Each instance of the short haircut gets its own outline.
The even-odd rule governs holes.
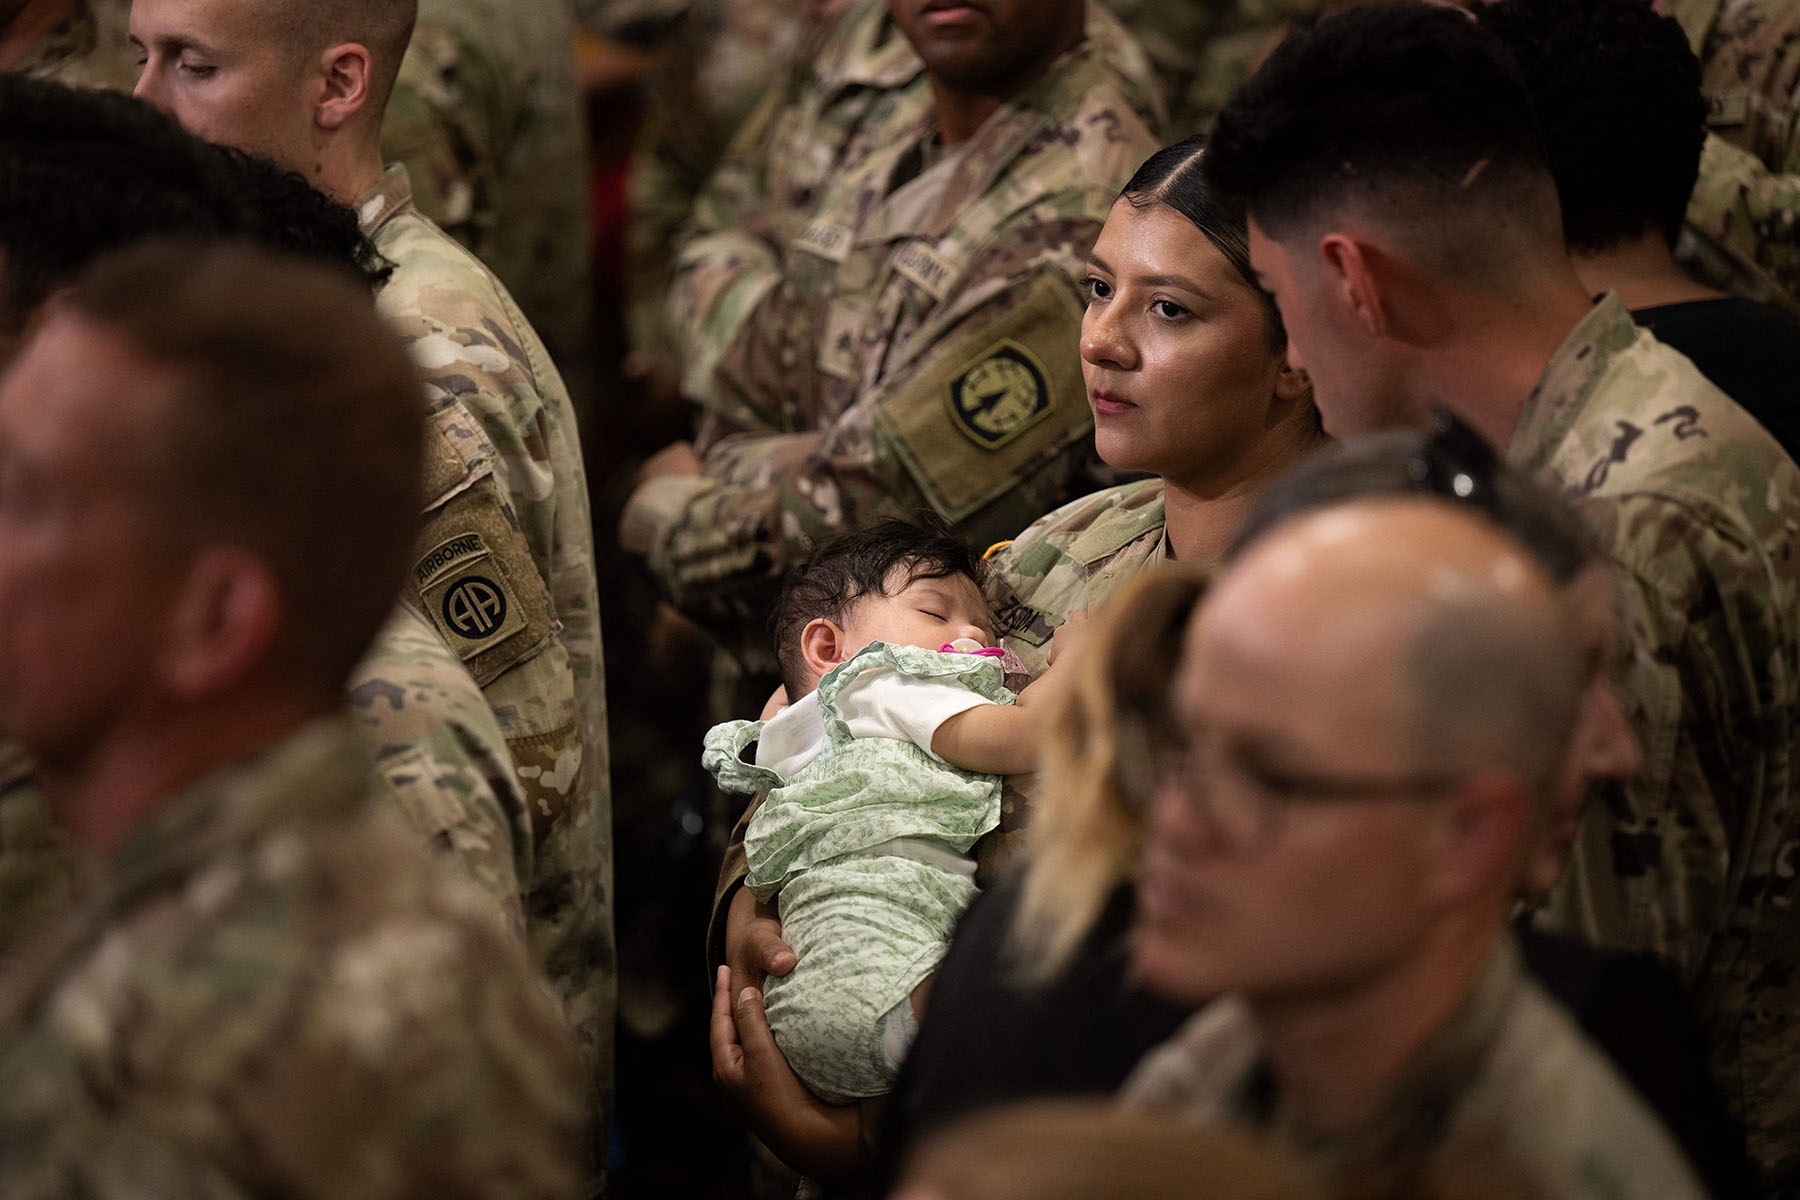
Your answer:
[[[1300,461],[1268,485],[1244,517],[1227,548],[1226,560],[1236,557],[1276,526],[1305,513],[1360,499],[1418,493],[1413,470],[1433,435],[1417,431],[1391,431],[1371,434],[1328,446]],[[1587,568],[1603,561],[1602,547],[1594,530],[1565,495],[1548,489],[1498,458],[1493,464],[1491,508],[1482,513],[1524,546],[1554,582],[1566,586]]]
[[[1263,303],[1266,329],[1271,350],[1286,349],[1286,332],[1273,298],[1259,286],[1250,261],[1244,206],[1239,198],[1221,194],[1208,183],[1202,165],[1207,140],[1205,135],[1194,135],[1157,151],[1142,164],[1123,189],[1120,196],[1139,210],[1162,203],[1186,218],[1216,247]]]
[[[99,258],[150,236],[242,237],[352,272],[371,288],[390,270],[360,230],[354,213],[316,191],[301,177],[238,151],[213,146],[185,132],[172,118],[128,97],[11,75],[0,75],[0,298],[0,333],[17,333],[37,305]]]
[[[1575,254],[1591,254],[1654,233],[1673,246],[1697,179],[1708,109],[1701,90],[1701,68],[1678,21],[1655,12],[1647,0],[1503,0],[1476,6],[1479,22],[1509,47],[1521,67],[1544,134],[1549,162],[1559,192],[1566,243]]]
[[[886,595],[917,580],[967,576],[979,587],[986,582],[986,565],[949,523],[929,511],[911,521],[889,519],[827,539],[786,578],[770,627],[773,646],[790,699],[797,699],[814,685],[801,653],[800,636],[809,622],[821,618],[841,623],[851,604],[868,595]],[[906,573],[896,585],[890,578],[898,569]]]
[[[392,94],[417,18],[417,0],[263,0],[270,17],[269,37],[296,55],[311,55],[338,44],[355,43],[364,46],[371,54],[370,99],[362,111],[378,124]]]
[[[1459,10],[1415,3],[1381,3],[1359,6],[1296,31],[1234,92],[1214,125],[1203,167],[1214,186],[1243,200],[1253,221],[1277,241],[1308,232],[1326,218],[1351,212],[1382,221],[1439,270],[1480,286],[1518,269],[1521,254],[1562,253],[1560,228],[1545,153],[1519,68],[1499,41]],[[1470,219],[1481,222],[1483,237],[1469,237]]]
[[[1407,642],[1401,667],[1410,701],[1410,733],[1421,760],[1454,768],[1499,767],[1515,769],[1532,789],[1542,811],[1552,798],[1548,786],[1566,758],[1588,674],[1587,663],[1573,652],[1569,622],[1550,622],[1519,612],[1505,596],[1491,594],[1433,596]]]
[[[163,456],[169,527],[175,538],[192,545],[232,544],[265,561],[280,587],[283,617],[269,665],[300,694],[320,698],[336,694],[394,605],[419,524],[423,424],[420,384],[403,344],[377,315],[371,297],[339,272],[248,246],[151,241],[94,266],[54,309],[121,339],[174,381],[165,438],[144,453]]]

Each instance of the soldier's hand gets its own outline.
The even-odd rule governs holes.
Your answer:
[[[647,459],[639,469],[637,480],[639,486],[653,479],[668,476],[698,476],[704,474],[704,468],[691,443],[681,441],[670,444]]]
[[[797,955],[781,936],[781,924],[773,906],[760,903],[747,887],[740,887],[732,899],[728,910],[725,943],[726,965],[730,971],[730,983],[734,993],[747,988],[761,989],[766,975],[785,976],[797,965]]]
[[[721,967],[717,973],[710,1033],[714,1078],[733,1100],[747,1125],[790,1167],[820,1181],[840,1180],[854,1174],[862,1164],[861,1116],[859,1107],[827,1105],[812,1094],[794,1073],[771,1034],[759,989],[739,988],[734,1002],[729,968]]]

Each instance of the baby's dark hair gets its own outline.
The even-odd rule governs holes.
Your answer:
[[[810,621],[821,618],[840,623],[851,604],[868,595],[887,595],[918,580],[967,576],[979,586],[985,585],[986,567],[980,556],[963,540],[956,528],[935,513],[924,512],[912,520],[889,519],[827,539],[787,577],[770,625],[772,642],[790,700],[797,700],[814,686],[801,652],[800,635]],[[897,568],[906,572],[898,582],[889,580]]]

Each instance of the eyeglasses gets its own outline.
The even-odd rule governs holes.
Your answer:
[[[1207,820],[1230,850],[1240,853],[1265,844],[1277,835],[1289,810],[1297,807],[1381,800],[1432,800],[1458,781],[1464,772],[1451,770],[1385,774],[1357,774],[1317,771],[1269,762],[1254,748],[1234,745],[1214,730],[1180,734],[1152,729],[1148,722],[1127,718],[1120,722],[1119,775],[1126,797],[1144,814],[1153,796],[1176,793],[1195,814]]]
[[[1499,456],[1493,447],[1473,428],[1445,408],[1435,406],[1431,412],[1433,432],[1409,464],[1408,472],[1415,491],[1471,504],[1490,515],[1497,515],[1496,479]]]

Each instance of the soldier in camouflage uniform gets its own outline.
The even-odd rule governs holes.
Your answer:
[[[505,285],[546,345],[585,420],[596,397],[585,117],[574,68],[573,23],[565,0],[420,0],[417,22],[382,127],[384,158],[406,164],[420,211],[474,253]]]
[[[120,96],[71,89],[56,83],[11,76],[0,79],[0,154],[11,168],[0,184],[0,221],[12,239],[0,249],[10,268],[0,306],[0,363],[38,305],[96,256],[150,236],[249,237],[271,246],[301,251],[373,288],[386,276],[352,213],[266,163],[198,141],[165,116]],[[397,614],[356,672],[352,694],[360,731],[378,767],[377,786],[434,846],[448,853],[494,896],[501,912],[519,922],[521,882],[531,877],[515,868],[532,861],[529,818],[503,737],[472,678],[420,614]],[[39,895],[51,903],[68,856],[27,761],[0,772],[0,885],[7,889],[8,926]],[[447,410],[432,419],[434,438],[474,423]],[[490,474],[469,481],[468,494],[496,491]],[[52,209],[43,197],[66,193],[69,204]],[[473,500],[434,498],[434,507]]]
[[[532,826],[536,857],[524,916],[534,952],[556,981],[592,1060],[602,1109],[609,1103],[614,973],[610,904],[611,834],[599,617],[586,481],[570,399],[543,345],[494,274],[417,211],[404,166],[384,167],[380,151],[382,85],[397,76],[410,28],[411,7],[399,0],[341,10],[346,27],[293,33],[362,48],[369,57],[346,56],[316,70],[369,69],[356,111],[326,120],[330,144],[322,154],[293,132],[293,117],[315,92],[265,52],[282,27],[237,5],[196,9],[166,0],[135,0],[132,32],[148,56],[136,93],[214,141],[257,145],[354,209],[375,246],[396,268],[377,299],[383,313],[407,339],[424,379],[428,411],[440,417],[458,405],[473,422],[434,426],[427,439],[426,493],[432,506],[407,595],[474,675],[505,735]],[[182,66],[195,41],[235,55],[258,102],[225,101]]]
[[[135,54],[128,40],[129,0],[26,0],[0,28],[0,70],[82,86],[129,92],[136,78]]]
[[[765,661],[760,618],[785,566],[819,535],[877,517],[933,507],[979,542],[1006,536],[1066,496],[1088,455],[1089,418],[1075,350],[1086,253],[1118,188],[1147,153],[1160,107],[1141,52],[1109,15],[1089,5],[1084,38],[1039,79],[991,114],[965,143],[943,147],[926,72],[881,4],[855,4],[830,29],[814,72],[804,72],[749,123],[697,207],[697,224],[719,230],[687,244],[671,301],[675,327],[689,330],[685,389],[705,409],[696,446],[704,472],[651,479],[636,492],[621,522],[624,545],[643,554],[674,602],[748,657]]]
[[[57,817],[87,857],[68,905],[35,927],[10,959],[0,1004],[0,1174],[13,1197],[572,1195],[578,1182],[581,1082],[568,1030],[485,896],[440,874],[392,817],[367,805],[368,768],[336,708],[348,672],[389,610],[413,543],[420,462],[414,369],[367,298],[337,272],[244,250],[162,246],[135,251],[89,274],[44,320],[0,389],[6,479],[41,489],[42,504],[7,506],[0,593],[9,643],[0,729],[33,752]]]
[[[1373,7],[1330,20],[1278,50],[1221,116],[1207,161],[1215,182],[1248,197],[1255,266],[1280,303],[1295,347],[1313,375],[1328,430],[1423,421],[1428,403],[1448,402],[1530,474],[1574,494],[1595,522],[1620,572],[1621,690],[1644,753],[1640,776],[1588,805],[1568,868],[1540,919],[1610,947],[1654,951],[1674,966],[1692,989],[1724,1097],[1743,1118],[1770,1194],[1788,1194],[1800,1178],[1800,1030],[1795,947],[1800,945],[1800,820],[1794,759],[1800,695],[1800,471],[1762,426],[1703,379],[1693,364],[1637,328],[1614,295],[1594,303],[1567,262],[1547,162],[1511,59],[1488,32],[1451,14]],[[1409,262],[1414,288],[1385,273],[1363,295],[1384,310],[1440,313],[1434,353],[1416,348],[1407,329],[1372,330],[1330,310],[1324,286],[1292,265],[1336,237]],[[1370,168],[1372,154],[1393,163],[1392,125],[1377,125],[1362,106],[1370,93],[1382,95],[1384,122],[1429,109],[1433,140],[1410,151],[1429,164]],[[1284,159],[1273,148],[1290,135],[1297,120],[1330,151]],[[1338,173],[1346,162],[1369,183],[1304,193],[1306,172]],[[1458,283],[1504,264],[1488,301]],[[1470,253],[1450,274],[1442,255],[1452,242]],[[1480,159],[1490,184],[1472,187],[1466,168]],[[1363,233],[1341,233],[1353,205]],[[1422,221],[1412,206],[1430,203],[1433,217]]]
[[[1703,88],[1709,103],[1709,134],[1702,153],[1700,179],[1689,205],[1687,226],[1678,249],[1684,264],[1708,281],[1751,299],[1779,302],[1800,312],[1800,51],[1800,6],[1790,0],[1656,0],[1656,9],[1679,20],[1703,66]]]

